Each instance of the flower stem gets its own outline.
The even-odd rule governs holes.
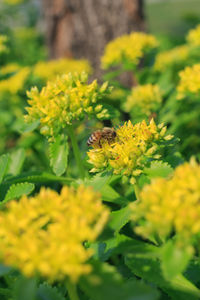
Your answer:
[[[72,145],[74,156],[75,156],[76,162],[78,166],[81,178],[84,178],[85,176],[85,169],[83,165],[82,160],[80,153],[80,152],[77,141],[72,125],[70,126],[68,126],[68,131]]]
[[[74,284],[69,280],[66,281],[67,289],[69,297],[70,300],[79,300],[79,297],[77,293],[77,289],[75,284]]]
[[[140,191],[137,181],[136,181],[134,185],[134,191],[136,196],[136,200],[140,201]]]

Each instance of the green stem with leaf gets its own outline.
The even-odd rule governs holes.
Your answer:
[[[66,283],[68,293],[69,297],[70,300],[79,300],[79,297],[77,291],[76,285],[69,280],[67,280]]]
[[[136,181],[134,185],[134,191],[136,196],[136,200],[140,201],[140,190],[137,180]]]
[[[68,133],[72,144],[73,152],[76,160],[77,166],[78,164],[79,171],[81,178],[84,178],[85,176],[85,170],[80,153],[80,152],[77,141],[74,131],[72,124],[71,126],[68,126]]]

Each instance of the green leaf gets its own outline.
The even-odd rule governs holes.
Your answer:
[[[81,183],[82,183],[87,186],[91,186],[95,189],[93,190],[100,192],[102,196],[103,201],[115,203],[121,205],[125,205],[127,202],[126,198],[123,197],[112,188],[109,184],[112,178],[110,174],[96,174],[92,179],[78,180],[79,185]]]
[[[20,198],[23,195],[27,195],[31,193],[34,189],[35,188],[34,184],[25,182],[26,183],[20,183],[12,185],[10,187],[6,194],[5,198],[1,204],[3,204],[11,200]]]
[[[131,213],[129,206],[126,207],[116,211],[111,212],[110,218],[109,225],[115,232],[117,232],[127,223],[128,223],[130,219]]]
[[[6,174],[8,168],[10,156],[7,154],[3,154],[5,155],[0,156],[0,183],[1,183],[3,179]]]
[[[61,295],[56,287],[53,287],[46,283],[44,283],[40,285],[37,291],[37,300],[66,300],[66,298],[65,298]]]
[[[27,123],[23,121],[20,122],[17,129],[19,133],[23,134],[24,133],[32,132],[33,131],[39,126],[40,122],[41,121],[37,120],[31,123]]]
[[[2,185],[7,185],[26,182],[34,183],[38,183],[57,182],[70,183],[74,181],[74,179],[72,178],[62,177],[54,175],[50,173],[44,172],[27,172],[17,176],[11,176],[7,178],[3,183],[2,181]]]
[[[141,282],[134,279],[129,279],[131,280],[124,281],[121,276],[114,267],[109,265],[105,263],[101,264],[97,262],[93,262],[92,267],[93,265],[93,270],[92,274],[85,276],[80,279],[80,286],[83,291],[87,294],[90,300],[136,300],[140,299],[145,300],[155,300],[159,298],[159,294],[157,290]]]
[[[164,276],[168,279],[173,278],[179,274],[181,274],[186,268],[193,254],[193,252],[190,247],[188,248],[187,246],[181,249],[176,246],[172,240],[169,240],[161,249],[161,265],[163,272]]]
[[[149,178],[161,177],[165,178],[169,176],[173,171],[172,167],[167,163],[162,161],[153,161],[150,166],[150,168],[145,168],[144,171],[145,174],[148,175]]]
[[[67,140],[67,136],[64,137],[60,135],[56,137],[55,142],[51,143],[50,143],[49,147],[50,153],[50,164],[52,167],[54,173],[58,176],[62,175],[65,171],[67,167],[68,159],[68,155],[69,149]]]
[[[26,278],[22,276],[20,276],[16,281],[14,286],[13,293],[13,300],[35,300],[36,292],[36,280],[33,278]]]
[[[178,275],[171,279],[165,279],[161,270],[160,263],[158,259],[145,258],[141,257],[137,257],[133,254],[130,254],[125,257],[125,262],[126,264],[136,276],[140,277],[148,282],[154,283],[155,284],[171,297],[171,299],[176,300],[180,299],[181,300],[195,300],[199,299],[200,295],[200,290],[182,275]]]
[[[10,158],[9,168],[7,172],[8,174],[17,175],[19,174],[22,168],[25,158],[25,150],[23,148],[19,148],[11,154]]]
[[[95,257],[100,259],[101,261],[105,261],[109,259],[112,255],[117,255],[121,254],[123,255],[131,253],[132,254],[134,253],[135,256],[142,257],[158,257],[159,253],[158,248],[152,245],[145,242],[128,237],[122,234],[116,234],[115,237],[109,239],[104,241],[103,243],[96,243],[91,247],[96,250],[95,251]]]

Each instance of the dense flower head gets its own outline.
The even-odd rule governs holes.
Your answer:
[[[155,59],[154,69],[157,71],[162,71],[160,72],[167,70],[167,68],[171,67],[178,64],[182,64],[185,62],[186,62],[190,55],[190,47],[187,45],[181,45],[169,50],[158,53]]]
[[[186,38],[188,43],[191,44],[191,45],[197,47],[195,46],[200,46],[200,23],[197,27],[189,31],[189,32]]]
[[[7,40],[8,40],[7,36],[3,35],[0,35],[0,53],[6,52],[8,49],[6,45]]]
[[[93,149],[89,150],[88,154],[89,158],[89,162],[95,167],[90,171],[95,172],[102,171],[106,169],[112,169],[114,174],[119,174],[127,176],[131,178],[131,182],[134,183],[136,177],[140,175],[143,171],[144,167],[148,165],[149,161],[161,158],[160,150],[164,145],[166,141],[171,139],[173,137],[166,134],[166,127],[162,124],[156,125],[153,118],[148,125],[145,121],[133,125],[130,120],[116,130],[116,137],[114,141],[110,144],[105,140],[101,140],[101,147],[97,144],[93,144]]]
[[[87,263],[93,252],[90,248],[86,249],[84,246],[84,241],[95,241],[102,230],[107,220],[109,211],[102,205],[100,195],[89,187],[79,186],[77,190],[67,187],[63,187],[60,194],[52,190],[43,188],[38,195],[29,199],[25,195],[18,201],[14,201],[9,202],[5,210],[0,212],[0,257],[5,265],[12,266],[19,269],[27,276],[32,276],[39,274],[52,281],[62,279],[68,277],[73,281],[77,281],[79,277],[84,274],[88,274],[91,270],[91,266]]]
[[[108,110],[103,107],[103,105],[97,102],[110,90],[106,82],[101,86],[99,86],[96,80],[89,84],[87,82],[88,77],[86,73],[82,72],[81,74],[77,73],[70,73],[60,76],[54,81],[49,81],[46,86],[42,88],[41,93],[36,87],[31,89],[28,93],[30,107],[27,107],[28,114],[26,117],[27,121],[33,121],[39,119],[43,128],[42,133],[48,136],[53,136],[66,126],[71,125],[73,120],[78,120],[82,119],[87,115],[88,117],[95,116],[99,119],[109,118]]]
[[[146,238],[151,238],[154,236],[159,236],[163,241],[172,234],[174,233],[184,241],[190,242],[191,238],[197,235],[199,240],[200,224],[200,206],[199,202],[200,196],[200,166],[196,162],[191,160],[191,163],[185,163],[177,167],[173,175],[170,179],[157,178],[149,185],[145,186],[140,195],[140,201],[131,204],[133,220],[136,222],[135,232]]]
[[[23,89],[25,81],[30,73],[30,68],[28,67],[24,67],[22,68],[21,68],[14,74],[7,79],[4,79],[0,81],[0,93],[4,92],[8,92],[12,94],[16,94],[18,92]]]
[[[144,85],[139,85],[135,87],[132,88],[131,93],[127,98],[127,103],[126,101],[125,107],[126,111],[130,112],[132,110],[136,111],[136,109],[142,114],[149,116],[152,112],[156,111],[162,101],[162,98],[160,89],[158,85],[148,84]]]
[[[196,64],[191,67],[187,67],[179,73],[180,79],[179,83],[177,87],[178,94],[177,98],[179,99],[181,99],[183,98],[189,94],[198,95],[200,91],[200,64]]]
[[[48,61],[46,62],[39,62],[35,65],[33,70],[33,74],[38,77],[45,81],[55,79],[57,75],[60,75],[71,72],[76,72],[80,73],[84,71],[89,74],[90,74],[92,70],[90,65],[88,61],[86,60],[79,60],[63,58],[61,59]]]
[[[125,61],[130,63],[136,65],[140,62],[139,61],[144,55],[147,51],[158,46],[158,42],[154,36],[140,32],[133,32],[133,33],[121,36],[108,43],[105,49],[104,54],[102,58],[102,65],[104,69],[106,69],[112,66],[116,65],[121,64]]]

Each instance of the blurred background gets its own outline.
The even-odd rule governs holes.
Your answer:
[[[170,48],[175,45],[183,43],[186,32],[200,22],[200,0],[89,0],[0,0],[0,34],[4,34],[8,36],[9,42],[12,49],[9,54],[1,58],[1,64],[20,59],[20,63],[29,64],[33,64],[37,61],[46,58],[58,58],[63,57],[86,58],[91,62],[95,70],[95,75],[99,75],[99,62],[105,46],[109,41],[118,36],[135,30],[144,31],[154,34],[162,41],[161,46],[165,49]]]

